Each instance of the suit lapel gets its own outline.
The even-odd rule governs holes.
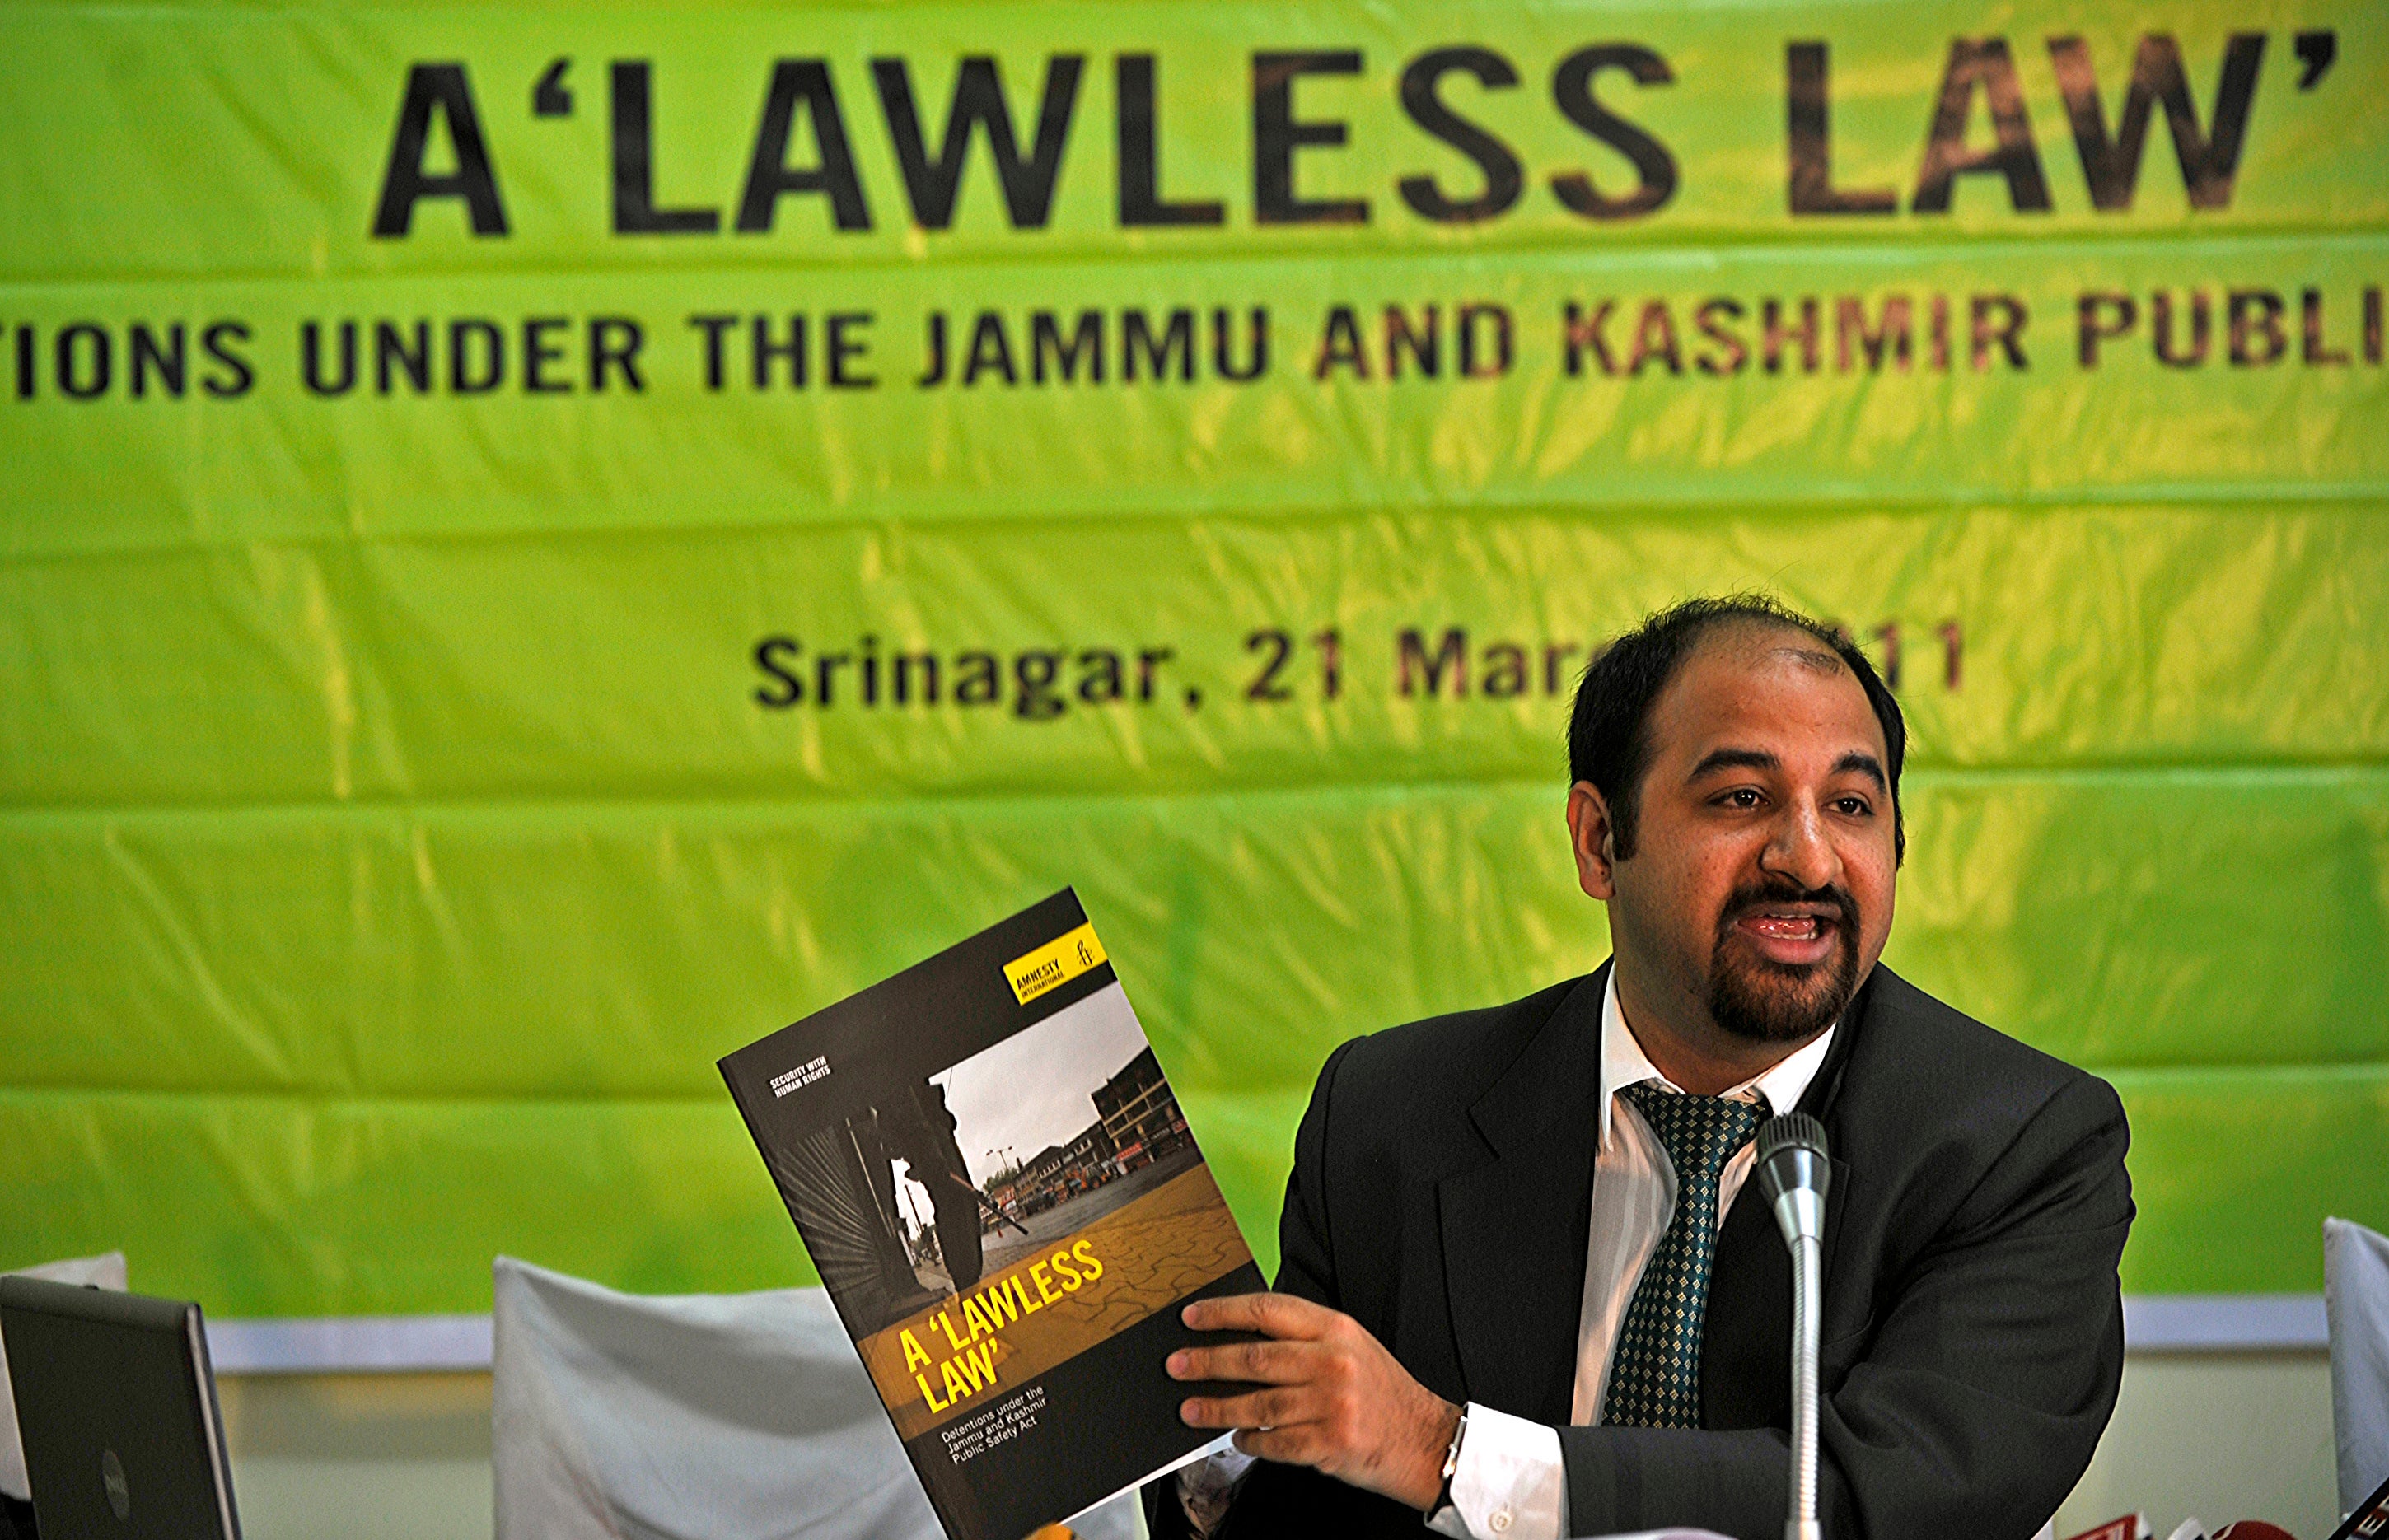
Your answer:
[[[1471,1109],[1471,1118],[1492,1152],[1490,1159],[1439,1180],[1437,1199],[1448,1304],[1468,1396],[1488,1406],[1549,1423],[1565,1424],[1571,1407],[1597,1130],[1600,1022],[1607,966],[1579,982],[1501,1079]]]

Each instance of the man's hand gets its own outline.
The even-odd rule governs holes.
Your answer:
[[[1258,1331],[1270,1340],[1180,1350],[1169,1356],[1167,1371],[1177,1380],[1245,1381],[1266,1387],[1236,1396],[1187,1399],[1181,1417],[1192,1427],[1236,1429],[1235,1446],[1247,1455],[1306,1466],[1425,1512],[1440,1494],[1444,1461],[1461,1410],[1421,1386],[1371,1334],[1350,1317],[1293,1295],[1260,1293],[1195,1302],[1181,1312],[1185,1325],[1195,1330]]]

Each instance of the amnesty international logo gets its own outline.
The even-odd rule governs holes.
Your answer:
[[[1090,923],[1083,924],[1053,942],[1006,963],[1003,974],[1018,1003],[1025,1005],[1043,994],[1106,961],[1106,955]]]

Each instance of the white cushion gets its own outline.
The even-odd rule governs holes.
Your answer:
[[[2344,1219],[2325,1218],[2325,1297],[2329,1326],[2340,1512],[2349,1512],[2389,1478],[2389,1237]]]
[[[632,1296],[502,1256],[493,1267],[493,1451],[496,1540],[941,1540],[942,1532],[852,1345],[821,1288],[734,1295]],[[1073,1527],[1080,1537],[1126,1540],[1136,1529],[1132,1494],[1092,1511]]]

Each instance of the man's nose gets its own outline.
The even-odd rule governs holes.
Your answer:
[[[1807,893],[1827,887],[1840,877],[1840,861],[1817,808],[1800,806],[1788,808],[1777,822],[1761,858],[1762,870],[1797,884]]]

